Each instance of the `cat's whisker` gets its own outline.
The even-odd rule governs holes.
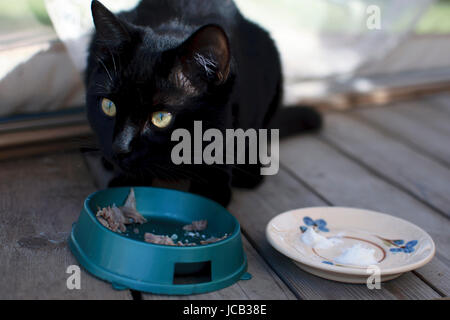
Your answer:
[[[108,49],[108,51],[109,51],[112,58],[113,63],[114,67],[115,74],[116,76],[118,75],[117,70],[117,68],[114,56],[112,52],[110,52],[112,51]]]
[[[107,90],[109,89],[105,86],[99,83],[96,83],[96,86],[106,90]]]
[[[98,62],[102,65],[106,72],[108,76],[112,83],[113,81],[113,79],[105,64],[101,58],[97,56],[96,56],[98,60]]]

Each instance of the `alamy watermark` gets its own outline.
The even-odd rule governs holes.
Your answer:
[[[381,28],[381,9],[379,6],[375,5],[371,5],[367,7],[366,12],[367,16],[366,25],[369,30],[380,30]]]
[[[194,133],[192,138],[191,132],[186,129],[177,129],[172,134],[171,141],[178,142],[172,150],[171,157],[172,162],[176,165],[191,164],[198,165],[202,164],[211,165],[238,165],[246,164],[255,165],[259,163],[262,165],[260,172],[261,175],[276,175],[279,170],[279,130],[275,129],[270,130],[266,129],[249,129],[245,131],[242,129],[226,129],[224,133],[217,129],[209,129],[203,132],[202,121],[194,121]]]
[[[71,275],[66,279],[66,286],[68,290],[81,290],[81,270],[79,266],[75,265],[71,265],[67,267],[66,272],[66,273]]]
[[[367,267],[366,272],[369,276],[366,283],[369,290],[373,290],[375,289],[380,290],[381,288],[381,271],[378,265],[372,265]]]

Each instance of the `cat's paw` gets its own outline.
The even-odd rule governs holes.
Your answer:
[[[191,187],[190,192],[196,194],[197,194],[210,199],[218,203],[224,207],[227,207],[231,201],[232,196],[232,192],[230,187],[221,187],[219,188],[211,186],[201,186],[191,185]]]
[[[126,187],[130,187],[134,185],[128,180],[125,177],[119,176],[118,177],[114,177],[108,184],[108,188]]]
[[[232,196],[232,192],[230,188],[225,189],[227,190],[223,190],[220,194],[219,193],[215,199],[212,199],[215,201],[222,205],[222,206],[226,208],[230,204]]]

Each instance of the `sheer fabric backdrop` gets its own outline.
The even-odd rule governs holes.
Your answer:
[[[435,0],[234,0],[245,16],[261,25],[269,31],[279,47],[283,63],[286,90],[285,103],[294,103],[303,95],[312,93],[325,96],[330,90],[329,79],[351,79],[379,72],[389,54],[407,40],[421,17]],[[43,43],[19,60],[13,52],[0,51],[0,61],[3,61],[0,70],[0,116],[16,113],[51,111],[83,104],[83,94],[82,75],[86,65],[87,49],[93,26],[90,8],[91,0],[45,0],[45,6],[57,35],[65,46],[54,43]],[[109,8],[116,12],[133,8],[138,4],[140,0],[100,0]],[[403,59],[399,68],[391,68],[404,71],[421,65],[426,57],[409,55]],[[439,67],[440,59],[431,59],[430,65]],[[448,51],[443,50],[441,54],[446,56]],[[431,46],[440,46],[439,41]],[[379,28],[373,28],[379,21]]]

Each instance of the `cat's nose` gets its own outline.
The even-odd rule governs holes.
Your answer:
[[[124,156],[132,152],[131,147],[129,143],[126,144],[119,141],[115,141],[113,144],[112,149],[114,153],[118,156]]]
[[[135,128],[129,125],[122,130],[122,131],[118,133],[113,142],[112,148],[113,152],[117,155],[123,155],[121,156],[128,154],[132,151],[132,142],[135,138],[135,132],[136,132]]]

